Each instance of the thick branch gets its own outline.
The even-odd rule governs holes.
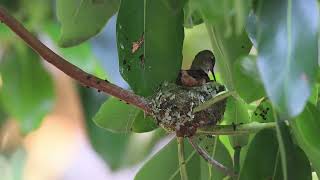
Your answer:
[[[4,8],[0,6],[0,20],[4,23],[23,40],[35,51],[47,61],[59,69],[72,78],[78,81],[82,85],[94,88],[125,101],[143,110],[147,113],[150,113],[151,111],[146,101],[142,97],[138,96],[133,93],[108,82],[85,72],[58,55],[47,47],[34,36],[20,23],[13,17],[9,15],[9,14]]]
[[[239,135],[244,134],[255,133],[263,129],[268,128],[275,128],[276,125],[275,122],[264,123],[252,122],[247,124],[233,125],[221,125],[202,127],[203,128],[198,128],[196,133],[198,134],[215,135]]]

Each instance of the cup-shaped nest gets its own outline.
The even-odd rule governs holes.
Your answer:
[[[194,87],[187,87],[179,86],[172,84],[165,83],[159,91],[155,95],[150,98],[150,106],[153,112],[153,116],[156,120],[159,125],[160,125],[166,130],[170,132],[176,132],[177,137],[188,137],[193,136],[196,132],[197,128],[210,125],[216,125],[218,121],[222,119],[225,111],[226,103],[226,99],[220,101],[212,105],[208,108],[202,111],[194,113],[193,109],[199,105],[215,96],[220,92],[225,90],[224,86],[218,83],[214,82],[209,82],[202,86]]]

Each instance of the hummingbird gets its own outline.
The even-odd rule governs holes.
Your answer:
[[[214,73],[215,58],[213,54],[210,50],[204,50],[202,51],[201,51],[195,56],[191,66],[190,69],[186,70],[181,70],[176,81],[176,84],[189,87],[200,86],[210,81],[209,75],[209,72],[211,72],[213,76],[214,81],[216,81],[216,79]]]

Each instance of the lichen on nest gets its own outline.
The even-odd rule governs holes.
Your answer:
[[[218,93],[225,90],[224,86],[216,82],[209,82],[202,86],[194,87],[188,87],[178,86],[174,84],[164,83],[162,87],[154,96],[150,97],[150,106],[153,112],[153,116],[156,120],[158,124],[168,131],[171,132],[176,132],[178,137],[189,137],[194,135],[198,127],[200,127],[217,124],[218,121],[222,119],[225,110],[226,104],[226,99],[218,102],[213,105],[209,108],[205,110],[195,113],[193,113],[193,109],[199,105],[215,96]]]

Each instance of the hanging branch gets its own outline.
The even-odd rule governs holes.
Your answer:
[[[7,12],[4,8],[0,6],[0,21],[4,23],[24,41],[35,51],[48,62],[81,84],[87,87],[91,87],[108,94],[118,98],[139,108],[143,110],[147,113],[152,113],[147,103],[144,98],[137,95],[127,90],[121,88],[111,83],[106,80],[103,80],[95,76],[85,72],[69,62],[54,52],[46,46],[34,36],[19,22]]]

